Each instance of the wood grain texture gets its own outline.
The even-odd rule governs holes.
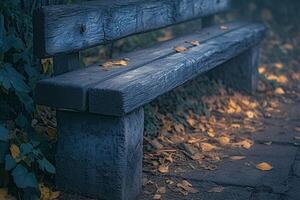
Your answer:
[[[144,116],[143,107],[125,116],[121,117],[110,117],[86,113],[80,113],[64,111],[58,111],[57,117],[58,121],[58,129],[59,133],[56,156],[56,186],[61,190],[99,199],[108,200],[134,200],[141,190],[142,184],[142,159],[143,155],[142,150],[144,123]]]
[[[87,109],[87,89],[93,85],[98,84],[104,81],[126,72],[132,70],[159,59],[175,54],[174,47],[177,46],[183,46],[189,48],[193,46],[189,43],[185,43],[188,41],[197,40],[201,43],[215,38],[248,25],[250,25],[246,23],[237,22],[235,23],[226,24],[229,30],[225,31],[220,30],[219,25],[201,30],[200,27],[199,32],[187,35],[168,41],[161,43],[149,48],[136,51],[122,55],[115,59],[124,58],[129,58],[129,63],[127,67],[105,71],[99,65],[95,65],[82,69],[67,73],[49,79],[45,79],[37,83],[35,100],[39,104],[50,106],[56,108],[73,109],[71,110],[86,111]]]
[[[200,74],[209,70],[223,63],[240,54],[244,51],[258,44],[263,39],[265,31],[265,27],[259,24],[252,24],[208,41],[200,45],[182,53],[178,53],[153,62],[144,66],[120,75],[96,85],[90,89],[88,93],[89,105],[89,112],[98,113],[106,115],[123,115],[151,101],[160,95],[169,91]]]
[[[55,56],[53,58],[53,75],[59,75],[68,72],[78,69],[80,69],[80,65],[79,54],[77,51],[76,53],[66,54]]]
[[[43,7],[35,12],[34,17],[34,52],[39,57],[50,57],[57,54],[75,52],[87,48],[102,44],[117,39],[128,36],[132,34],[144,32],[164,27],[200,17],[206,16],[227,10],[229,7],[229,0],[156,0],[140,1],[136,0],[126,1],[117,0],[107,1],[102,0],[98,1],[86,2],[76,5],[56,5]]]

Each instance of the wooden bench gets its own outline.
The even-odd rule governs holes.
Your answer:
[[[82,195],[108,200],[134,200],[141,190],[142,172],[142,150],[144,123],[143,105],[200,74],[215,68],[212,73],[215,78],[220,78],[225,83],[232,87],[250,92],[255,89],[259,51],[259,45],[265,34],[265,27],[256,23],[235,22],[226,24],[221,27],[214,22],[214,14],[229,10],[229,0],[151,0],[147,1],[135,0],[115,0],[107,1],[101,0],[75,5],[63,5],[43,7],[35,12],[34,19],[34,52],[40,58],[54,57],[54,77],[42,80],[38,83],[35,93],[37,103],[57,108],[58,129],[59,133],[56,160],[57,173],[56,178],[57,187],[63,190],[78,193]],[[131,35],[161,28],[197,18],[203,18],[203,25],[196,33],[184,35],[148,48],[125,54],[115,59],[128,58],[128,66],[120,68],[105,70],[99,65],[94,65],[84,68],[80,68],[79,59],[79,52],[84,49],[107,43]],[[177,46],[181,46],[187,49],[183,52],[176,52],[173,48]],[[200,45],[193,45],[187,41],[199,41]]]

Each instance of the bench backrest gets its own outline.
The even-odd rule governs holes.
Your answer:
[[[56,5],[43,7],[35,12],[34,17],[34,51],[36,56],[40,58],[50,57],[62,54],[66,54],[79,51],[88,48],[107,43],[130,35],[153,30],[194,19],[213,15],[225,11],[229,9],[229,0],[97,0],[74,5]]]

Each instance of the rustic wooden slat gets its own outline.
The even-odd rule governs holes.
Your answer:
[[[58,75],[75,70],[80,68],[79,52],[75,52],[75,53],[59,55],[54,57],[53,59],[54,71],[53,75]]]
[[[226,24],[228,31],[220,30],[219,26],[216,26],[204,29],[192,34],[187,35],[168,41],[158,44],[150,48],[140,50],[122,55],[115,59],[124,58],[129,58],[129,63],[127,67],[105,71],[99,65],[95,65],[86,68],[63,74],[49,79],[44,79],[37,84],[36,91],[36,102],[39,104],[45,105],[57,108],[62,108],[83,111],[87,111],[87,91],[89,87],[118,75],[165,57],[175,54],[174,47],[179,46],[189,47],[193,46],[185,41],[199,40],[201,44],[206,41],[248,25],[245,23],[237,22],[235,23]]]
[[[169,91],[200,74],[209,70],[223,63],[240,54],[244,51],[259,43],[264,36],[265,27],[258,24],[253,24],[228,33],[224,35],[208,41],[183,53],[178,53],[153,62],[144,66],[120,75],[96,85],[90,89],[88,93],[89,105],[89,111],[93,113],[121,116],[132,111],[137,108],[151,101],[160,95]]]
[[[34,48],[35,54],[39,57],[50,57],[57,54],[74,52],[101,44],[133,34],[152,30],[193,19],[217,13],[229,9],[229,0],[155,0],[143,1],[133,0],[129,1],[113,0],[109,1],[99,0],[76,5],[56,5],[43,7],[35,12],[34,17]]]

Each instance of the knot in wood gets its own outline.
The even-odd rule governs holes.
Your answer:
[[[85,24],[81,24],[80,27],[80,33],[83,34],[86,30],[86,25]]]

